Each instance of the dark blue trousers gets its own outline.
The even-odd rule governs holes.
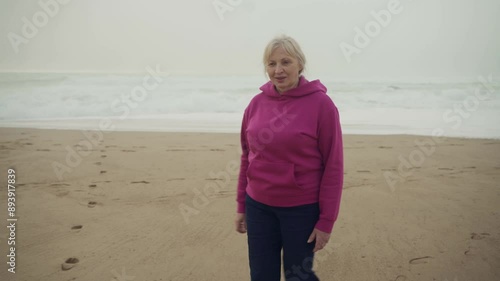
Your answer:
[[[313,230],[315,225],[319,218],[319,207],[318,203],[291,207],[273,207],[257,202],[247,195],[246,200],[246,216],[250,267],[251,281],[279,281],[281,272],[281,251],[283,248],[283,262],[285,277],[286,281],[319,281],[312,269],[314,256],[313,249],[316,242],[306,243]]]

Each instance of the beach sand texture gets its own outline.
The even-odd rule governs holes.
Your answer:
[[[16,170],[16,213],[19,219],[16,225],[16,274],[7,272],[8,234],[4,226],[0,234],[1,280],[39,280],[62,281],[77,280],[102,281],[205,280],[249,280],[246,236],[235,232],[233,223],[236,207],[235,196],[239,162],[239,134],[189,133],[117,132],[104,133],[102,142],[91,146],[90,152],[81,141],[86,139],[81,131],[0,128],[0,135],[1,213],[3,224],[7,225],[7,168]],[[327,248],[317,254],[315,267],[321,280],[440,280],[445,281],[500,280],[500,140],[444,138],[434,139],[424,136],[398,135],[385,136],[345,135],[344,139],[345,165],[345,182],[340,214]],[[59,181],[53,168],[54,161],[67,169]],[[75,157],[68,152],[68,148],[84,156]],[[427,144],[419,148],[415,141]]]

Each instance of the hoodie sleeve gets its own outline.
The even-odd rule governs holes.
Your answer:
[[[319,193],[319,197],[320,217],[315,227],[321,231],[331,233],[334,223],[338,216],[343,185],[343,144],[339,113],[333,101],[327,95],[327,101],[322,102],[319,114],[318,133],[318,145],[322,158],[324,171],[322,176]]]
[[[237,190],[237,213],[245,213],[245,203],[247,180],[247,176],[246,174],[249,163],[248,160],[248,144],[246,136],[247,119],[248,107],[244,113],[241,129],[240,135],[240,139],[242,151],[239,176]]]

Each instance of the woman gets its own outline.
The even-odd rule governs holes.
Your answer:
[[[319,280],[312,269],[314,253],[326,246],[338,214],[343,182],[343,149],[341,128],[337,108],[326,93],[327,89],[319,80],[308,81],[301,75],[305,66],[305,57],[296,41],[292,38],[285,36],[274,38],[267,46],[264,53],[264,64],[270,81],[259,88],[262,92],[254,97],[245,110],[241,130],[242,157],[238,184],[236,230],[241,233],[247,233],[248,240],[251,281],[279,281],[281,268],[281,251],[283,248],[283,266],[286,280]]]

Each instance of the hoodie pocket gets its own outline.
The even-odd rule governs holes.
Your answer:
[[[284,163],[280,162],[276,163],[259,160],[254,160],[251,161],[247,171],[248,182],[250,187],[257,190],[273,190],[277,191],[281,189],[300,188],[296,182],[294,172],[294,164],[290,163]]]

